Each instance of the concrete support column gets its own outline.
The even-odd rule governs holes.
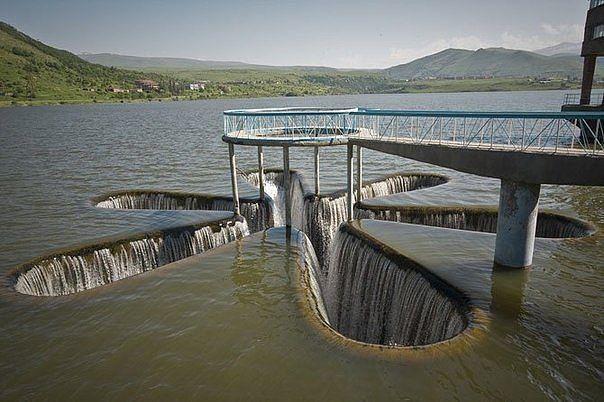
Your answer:
[[[259,197],[262,202],[265,198],[264,177],[264,167],[263,152],[263,148],[262,146],[258,146],[258,162],[259,184]]]
[[[238,190],[236,162],[234,150],[234,146],[232,143],[228,143],[230,167],[231,173],[232,191],[234,208],[234,212],[236,215],[240,215],[240,207]]]
[[[320,164],[319,151],[319,147],[315,145],[314,150],[314,174],[315,194],[319,196],[320,190]]]
[[[537,220],[540,189],[540,184],[530,184],[514,182],[502,179],[501,184],[494,262],[499,266],[515,268],[529,267],[532,263]]]
[[[584,63],[582,83],[580,105],[586,105],[590,104],[591,98],[591,94],[597,59],[597,56],[585,56],[584,59]]]
[[[347,210],[348,220],[350,221],[354,219],[354,201],[353,194],[354,190],[353,185],[353,145],[348,143],[347,148]]]
[[[286,226],[289,230],[291,228],[292,214],[291,192],[290,185],[290,169],[289,150],[289,146],[283,146],[283,159],[284,167],[283,171],[284,179],[285,203]]]
[[[362,201],[362,192],[361,194],[362,186],[362,148],[361,146],[357,146],[357,154],[356,185],[356,201],[358,202]]]

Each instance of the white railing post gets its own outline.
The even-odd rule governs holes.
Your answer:
[[[283,159],[284,169],[283,174],[284,182],[285,202],[286,228],[291,230],[292,222],[292,206],[291,199],[290,178],[291,180],[290,172],[290,168],[289,147],[284,145],[283,150]]]
[[[348,143],[347,148],[347,217],[348,221],[354,220],[354,199],[353,176],[353,145]]]

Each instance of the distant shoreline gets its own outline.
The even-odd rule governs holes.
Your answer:
[[[577,85],[570,88],[535,88],[526,86],[526,88],[500,89],[479,89],[481,88],[459,90],[415,91],[392,93],[385,92],[383,93],[376,92],[366,93],[334,93],[308,94],[296,96],[290,96],[278,94],[268,96],[265,94],[242,96],[233,96],[225,95],[203,98],[192,98],[186,96],[144,99],[76,99],[39,99],[29,100],[25,99],[7,100],[0,100],[0,107],[4,108],[17,107],[42,106],[81,105],[104,104],[129,104],[152,103],[193,101],[200,100],[249,99],[273,97],[307,97],[330,96],[355,95],[379,95],[432,94],[475,93],[518,92],[564,91],[575,92],[580,88]],[[604,85],[594,85],[594,89],[603,89]]]

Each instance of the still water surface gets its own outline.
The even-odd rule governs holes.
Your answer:
[[[491,320],[484,335],[458,350],[411,360],[384,359],[378,354],[360,354],[331,342],[317,330],[304,311],[297,276],[300,253],[294,242],[287,243],[283,229],[274,229],[144,275],[70,297],[36,298],[0,293],[0,400],[44,399],[85,400],[108,399],[169,399],[336,400],[413,399],[598,400],[604,388],[604,303],[600,300],[604,283],[601,230],[604,226],[604,191],[597,188],[543,186],[541,205],[591,221],[600,231],[590,238],[571,240],[538,240],[534,266],[529,272],[507,275],[491,273],[493,235],[439,229],[368,223],[366,228],[407,254],[435,270],[468,293]],[[89,198],[108,191],[135,188],[147,188],[229,195],[227,147],[221,142],[223,109],[298,106],[489,110],[559,110],[560,91],[471,94],[379,95],[182,102],[124,105],[94,105],[1,109],[0,118],[0,274],[44,252],[102,237],[208,218],[214,213],[155,211],[113,211],[92,208]],[[394,197],[397,203],[495,205],[498,198],[498,182],[394,157],[366,152],[364,171],[368,180],[395,171],[441,172],[453,178],[450,184]],[[322,150],[322,183],[324,192],[345,187],[344,148]],[[292,166],[311,177],[312,150],[292,151]],[[256,159],[255,149],[237,148],[240,167],[253,169]],[[281,167],[280,152],[268,151],[266,166]],[[243,193],[254,194],[254,189],[240,181]]]

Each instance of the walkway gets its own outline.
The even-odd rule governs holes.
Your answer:
[[[263,177],[263,146],[283,147],[285,179],[289,177],[289,147],[315,146],[315,190],[319,193],[319,147],[347,145],[348,215],[353,216],[355,177],[353,169],[354,147],[357,151],[356,188],[359,201],[362,179],[362,149],[366,148],[477,175],[501,179],[500,202],[495,257],[495,264],[517,268],[530,266],[532,262],[540,184],[604,185],[604,112],[485,112],[364,109],[286,108],[224,111],[224,141],[229,144],[233,189],[236,213],[239,213],[234,145],[258,146],[259,176]],[[287,226],[291,225],[291,213],[286,205],[288,215]],[[261,197],[265,197],[261,181]]]

